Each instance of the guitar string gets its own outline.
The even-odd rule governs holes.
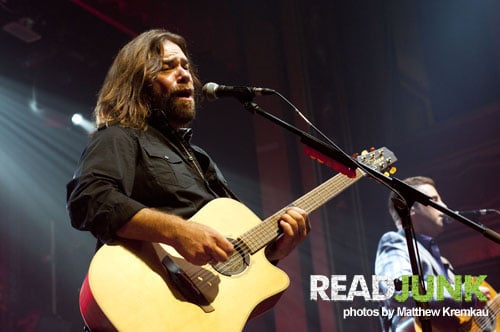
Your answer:
[[[190,276],[188,271],[185,272],[195,283],[198,290],[201,291],[211,287],[215,281],[219,279],[219,276],[209,271],[209,267],[219,273],[228,273],[228,271],[234,271],[236,267],[240,266],[243,258],[249,254],[255,253],[276,237],[272,233],[273,229],[278,230],[277,222],[282,214],[286,211],[287,207],[280,210],[265,220],[260,224],[241,235],[233,244],[242,251],[229,256],[229,262],[212,265],[208,265],[206,269],[197,266],[197,272]],[[356,169],[356,176],[353,178],[348,178],[342,174],[338,174],[330,179],[307,194],[295,201],[291,204],[303,208],[308,214],[320,206],[337,195],[345,188],[361,179],[366,174],[359,169]],[[219,270],[215,267],[219,265],[223,266]],[[340,180],[337,184],[335,180]],[[200,282],[203,282],[200,287]]]
[[[496,317],[499,314],[500,310],[500,295],[496,295],[494,299],[490,303],[486,305],[488,312],[492,313],[492,315],[475,317],[473,319],[479,327],[480,326],[482,330],[490,325],[488,324],[495,323]]]
[[[229,258],[229,262],[225,262],[216,264],[217,268],[212,266],[213,269],[223,274],[233,270],[241,264],[241,255],[245,256],[249,254],[254,253],[267,244],[267,241],[275,238],[275,236],[269,237],[270,231],[278,228],[276,224],[281,214],[285,212],[288,207],[284,207],[257,226],[243,234],[235,241],[234,245],[240,247],[244,244],[244,249],[240,252],[234,254]],[[339,193],[349,185],[359,180],[364,174],[360,172],[355,178],[350,178],[346,177],[342,174],[338,174],[330,179],[307,194],[298,199],[291,204],[293,204],[301,207],[309,213]],[[201,269],[199,273],[192,275],[195,279],[204,281],[207,277],[209,283],[219,277],[211,272]],[[341,180],[336,184],[335,180]]]
[[[288,207],[284,207],[257,226],[244,233],[235,241],[234,245],[239,248],[244,248],[239,252],[234,254],[229,257],[229,262],[220,263],[210,267],[217,272],[224,274],[234,270],[236,267],[241,265],[242,258],[249,254],[255,253],[276,237],[271,235],[273,229],[279,230],[277,223],[280,215],[284,213]],[[366,174],[359,169],[356,169],[356,176],[350,179],[342,174],[338,174],[316,188],[309,193],[296,200],[291,204],[303,208],[308,214],[320,206],[337,195],[350,185],[356,182]],[[202,288],[210,287],[212,281],[218,279],[218,275],[214,274],[207,270],[199,269],[202,271],[193,276],[199,281],[205,281],[206,277],[209,282],[203,283]],[[221,264],[222,268],[216,268],[214,267]],[[339,182],[335,183],[337,179]],[[314,198],[319,197],[320,199]]]
[[[244,243],[250,250],[244,250],[244,255],[255,252],[265,245],[267,240],[271,240],[275,238],[275,236],[269,237],[270,231],[278,228],[276,224],[280,215],[285,212],[287,208],[284,208],[279,211],[267,219],[261,224],[242,235],[235,244],[237,245]],[[307,211],[311,210],[315,207],[319,206],[325,199],[314,199],[315,195],[310,197],[311,204],[307,204],[307,201],[301,203],[304,197],[300,198],[294,202],[297,205],[302,207]],[[325,188],[326,186],[319,188],[313,193],[325,198],[325,193],[338,192],[341,186],[338,183],[334,188],[330,189]],[[230,264],[221,263],[231,269],[233,264],[229,263]],[[343,183],[352,182],[354,181],[343,181]]]
[[[258,238],[267,233],[267,229],[272,227],[270,220],[276,221],[281,213],[283,213],[286,208],[282,209],[264,221],[256,227],[245,233],[237,239],[234,244],[236,247],[243,248],[242,252],[235,253],[229,258],[229,262],[220,263],[219,266],[215,265],[214,269],[223,274],[233,270],[241,264],[241,259],[240,255],[246,256],[254,250],[259,245]],[[200,269],[199,272],[190,276],[192,278],[199,281],[205,281],[208,277],[208,283],[218,276],[213,275],[208,271]],[[245,247],[241,245],[245,243]],[[203,287],[207,284],[203,283]],[[217,268],[221,266],[223,268]]]
[[[305,200],[304,197],[300,198],[291,204],[301,207],[309,213],[314,210],[325,202],[333,197],[332,193],[338,194],[342,189],[346,187],[346,184],[356,182],[358,178],[354,179],[344,178],[346,179],[341,178],[342,182],[341,183],[337,183],[335,187],[330,189],[321,188],[321,190],[315,192],[313,198]],[[251,240],[257,241],[257,243],[262,242],[258,239],[266,236],[268,229],[262,228],[257,231],[257,233],[253,234]],[[279,215],[272,219],[277,219],[287,208],[283,208],[277,215]],[[271,225],[277,228],[277,225]],[[278,220],[274,220],[274,222]]]
[[[336,183],[333,181],[317,188],[310,193],[300,198],[293,203],[294,204],[303,208],[309,213],[332,197],[332,193],[338,194],[338,193],[348,186],[346,184],[354,183],[362,177],[348,178],[339,173],[341,183]],[[251,251],[245,250],[244,254],[254,253],[267,244],[267,242],[275,238],[275,236],[269,237],[270,231],[278,228],[276,224],[280,215],[286,211],[287,207],[285,207],[267,219],[260,225],[242,235],[236,244],[243,242]],[[223,263],[231,269],[235,265],[231,263]],[[340,179],[335,177],[330,180],[338,180]],[[320,197],[320,199],[316,199],[313,197]],[[310,194],[312,198],[307,198]],[[307,204],[308,200],[312,203]],[[238,264],[239,260],[234,263]],[[363,175],[361,172],[359,175]],[[325,195],[326,192],[329,195]],[[266,241],[262,241],[263,238]]]

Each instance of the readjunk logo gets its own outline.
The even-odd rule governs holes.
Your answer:
[[[486,296],[480,291],[479,287],[485,280],[487,276],[456,275],[453,284],[444,276],[427,276],[425,280],[427,291],[421,295],[419,284],[419,277],[406,275],[402,277],[397,291],[394,281],[387,276],[371,275],[371,291],[363,275],[354,275],[348,288],[349,281],[346,275],[333,275],[329,277],[324,275],[310,275],[310,299],[314,301],[353,301],[355,297],[362,297],[366,301],[384,301],[392,297],[399,302],[404,302],[412,298],[416,301],[423,302],[428,301],[434,298],[439,301],[443,301],[447,292],[455,301],[473,302],[474,297],[483,302],[487,301]],[[455,309],[447,307],[436,309],[423,309],[418,307],[390,309],[382,307],[383,308],[350,308],[344,309],[343,318],[366,316],[385,316],[390,317],[396,314],[402,316],[419,316],[423,315],[430,316],[489,316],[488,309]],[[383,287],[385,292],[380,291]]]

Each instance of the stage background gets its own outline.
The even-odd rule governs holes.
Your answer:
[[[65,189],[88,137],[85,131],[70,122],[74,112],[90,118],[95,98],[106,71],[118,49],[134,35],[149,28],[165,27],[186,37],[203,82],[268,87],[283,94],[322,131],[348,153],[385,145],[397,155],[398,179],[419,174],[433,177],[444,200],[454,210],[489,208],[500,209],[500,133],[500,4],[494,0],[346,1],[309,0],[247,1],[153,1],[93,0],[51,1],[0,0],[0,152],[0,324],[2,331],[80,331],[82,324],[78,309],[78,292],[94,250],[94,238],[71,228],[65,208]],[[377,304],[358,299],[353,302],[310,301],[308,280],[311,274],[371,276],[378,238],[385,232],[394,229],[386,208],[388,189],[367,177],[311,215],[313,231],[308,239],[279,266],[289,273],[292,285],[272,311],[248,324],[246,331],[379,331],[378,319],[366,317],[342,319],[343,308],[377,308]],[[303,146],[294,135],[243,108],[237,100],[227,99],[201,105],[193,139],[212,155],[239,196],[259,216],[266,217],[335,174],[333,170],[311,160],[303,152]],[[461,274],[486,274],[493,287],[500,288],[500,247],[461,223],[452,223],[440,239],[442,250]],[[255,100],[264,109],[308,132],[315,133],[278,97],[260,97]],[[482,223],[500,232],[499,215],[480,219]]]

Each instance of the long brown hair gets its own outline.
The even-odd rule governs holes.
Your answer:
[[[143,129],[147,128],[147,119],[150,114],[149,101],[149,88],[156,77],[162,66],[163,41],[168,40],[178,45],[188,58],[190,71],[197,95],[201,85],[188,52],[185,39],[180,35],[161,29],[154,29],[142,33],[126,44],[118,53],[109,69],[99,93],[94,115],[97,127],[119,123],[121,126]]]

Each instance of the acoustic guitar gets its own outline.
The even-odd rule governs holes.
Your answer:
[[[488,288],[492,297],[487,303],[485,308],[488,308],[488,316],[456,316],[450,324],[455,326],[442,327],[438,324],[434,324],[431,317],[432,332],[500,332],[500,294],[497,294],[493,287],[486,282],[482,282],[481,285]],[[415,319],[414,324],[414,329],[409,329],[403,331],[407,332],[422,332],[421,324],[418,319]]]
[[[170,246],[164,244],[138,241],[124,241],[114,245],[104,245],[95,253],[80,291],[80,310],[86,324],[92,331],[150,332],[161,331],[241,331],[248,320],[270,309],[289,285],[289,278],[284,272],[269,262],[265,257],[264,248],[281,234],[278,224],[279,218],[286,208],[282,209],[263,221],[240,202],[227,198],[219,198],[210,202],[194,215],[189,221],[209,225],[223,234],[234,244],[235,252],[226,262],[212,265],[197,266],[189,263]],[[366,173],[358,168],[350,177],[339,173],[292,203],[310,213],[363,177]],[[361,154],[356,160],[374,169],[385,172],[396,160],[394,154],[385,147],[377,150]]]

